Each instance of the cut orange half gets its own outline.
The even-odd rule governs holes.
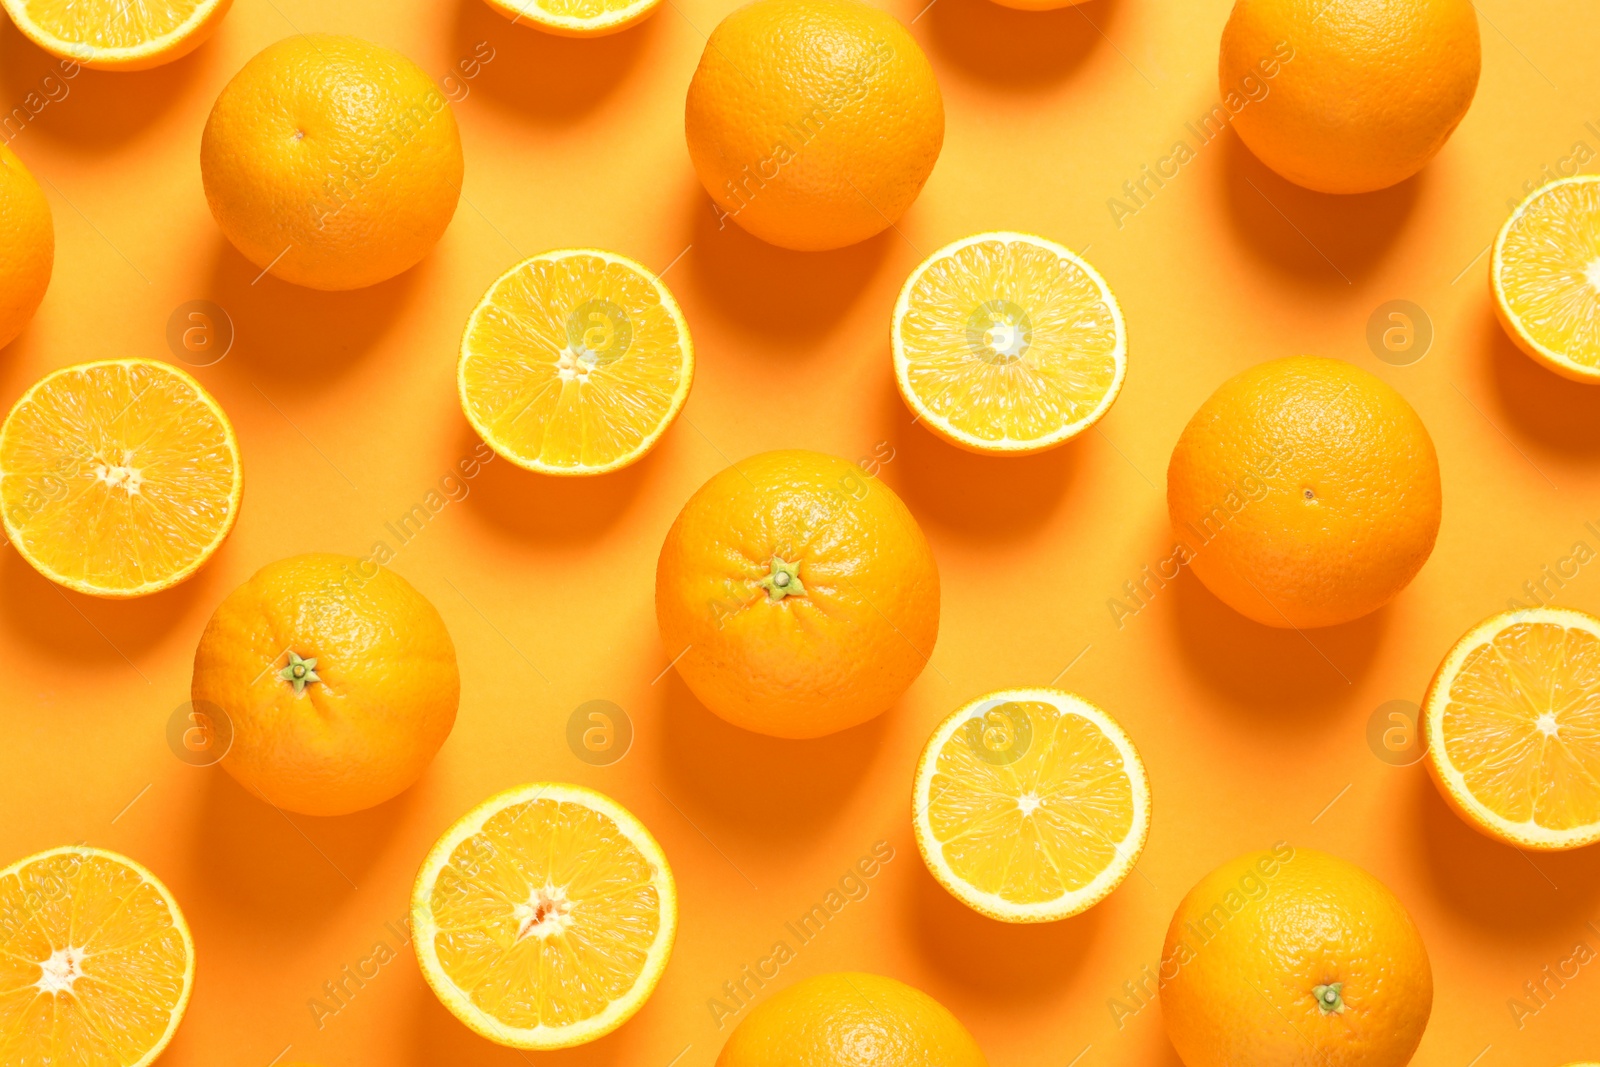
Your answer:
[[[653,12],[661,0],[486,0],[490,7],[516,23],[523,23],[553,34],[578,37],[594,37],[615,33],[637,24]]]
[[[415,946],[425,978],[444,1005],[472,1030],[499,1044],[524,1049],[559,1049],[586,1043],[611,1032],[638,1011],[658,984],[671,950],[678,920],[674,880],[661,848],[637,818],[607,796],[576,785],[534,783],[499,793],[468,813],[445,833],[423,862],[413,893],[411,911]]]
[[[142,1067],[155,1061],[172,1038],[187,1008],[194,977],[194,948],[186,921],[168,889],[142,865],[115,853],[88,847],[65,847],[30,856],[0,871],[0,1063],[29,1067]]]
[[[917,844],[932,875],[955,897],[982,914],[1007,922],[1044,922],[1079,914],[1104,898],[1128,875],[1144,847],[1150,826],[1151,802],[1146,770],[1129,737],[1109,715],[1081,698],[1054,688],[996,691],[967,705],[939,724],[924,749],[916,770],[913,794],[913,821]]]
[[[191,576],[218,548],[236,521],[242,493],[241,454],[231,425],[217,402],[188,374],[168,364],[143,358],[85,363],[56,371],[36,383],[20,398],[0,428],[0,515],[7,535],[25,559],[48,578],[77,591],[103,597],[136,597],[165,589]]]
[[[560,475],[598,474],[622,468],[645,456],[675,419],[688,396],[695,365],[688,327],[673,296],[656,276],[628,257],[597,250],[559,250],[536,255],[511,269],[493,284],[469,317],[462,342],[457,384],[464,413],[476,432],[500,454],[525,469]]]
[[[920,421],[949,442],[980,453],[1015,454],[1039,451],[1064,443],[1102,418],[1120,391],[1126,372],[1126,331],[1121,308],[1101,275],[1063,245],[1027,234],[994,231],[965,238],[935,252],[912,272],[898,297],[891,328],[894,368],[901,395]]]
[[[1571,849],[1600,842],[1600,618],[1575,610],[1545,607],[1496,614],[1473,628],[1451,648],[1429,686],[1423,706],[1430,769],[1443,795],[1463,818],[1485,834],[1512,845],[1543,850]]]
[[[45,51],[92,68],[130,70],[145,69],[171,62],[189,53],[206,40],[229,9],[232,0],[57,0],[0,0],[18,29]]]
[[[1555,181],[1532,193],[1512,214],[1497,235],[1491,260],[1491,286],[1499,319],[1513,341],[1532,358],[1561,375],[1587,383],[1600,383],[1600,176],[1579,176]]]

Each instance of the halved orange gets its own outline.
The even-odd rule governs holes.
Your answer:
[[[891,329],[894,368],[901,395],[920,421],[949,442],[979,453],[1021,454],[1058,446],[1096,423],[1109,409],[1126,378],[1126,330],[1120,306],[1103,278],[1079,256],[1056,242],[1023,233],[989,232],[958,240],[929,256],[906,280],[894,310]]]
[[[80,364],[50,373],[23,394],[0,427],[0,520],[19,553],[47,578],[78,591],[102,597],[136,597],[165,589],[189,577],[213,554],[231,530],[239,512],[243,476],[238,445],[231,424],[219,405],[190,375],[171,365],[149,359],[122,359]]]
[[[145,69],[174,61],[204,43],[229,9],[231,0],[93,0],[0,0],[19,30],[45,51],[92,68],[130,70]]]
[[[645,456],[675,419],[687,398],[694,372],[693,347],[685,319],[670,292],[656,276],[632,259],[610,252],[581,249],[549,251],[524,261],[496,280],[469,317],[462,341],[457,383],[463,411],[474,429],[499,454],[528,470],[561,475],[597,474],[619,469]]]
[[[491,8],[517,23],[524,23],[556,35],[580,37],[595,37],[615,33],[634,25],[655,11],[661,0],[485,0]]]
[[[1050,687],[997,691],[970,703],[944,720],[931,736],[918,762],[913,789],[913,825],[918,846],[931,873],[952,895],[980,913],[1007,922],[1051,922],[1083,912],[1109,894],[1131,871],[1145,844],[1152,814],[1147,772],[1129,736],[1107,713],[1079,697]]]
[[[1444,797],[1463,818],[1481,832],[1511,845],[1542,850],[1570,849],[1600,842],[1600,618],[1572,609],[1542,607],[1498,613],[1469,630],[1448,653],[1429,686],[1423,706],[1430,769]]]
[[[17,1067],[144,1067],[156,1059],[171,1040],[186,1010],[194,978],[194,948],[188,926],[172,894],[151,872],[129,858],[101,849],[80,846],[59,848],[27,857],[0,871],[0,1062]]]
[[[1559,374],[1585,383],[1600,383],[1600,176],[1581,175],[1552,182],[1535,191],[1513,212],[1497,235],[1490,264],[1490,277],[1497,315],[1512,340],[1529,356]]]
[[[677,923],[676,884],[661,848],[640,821],[610,797],[577,785],[535,783],[503,791],[467,813],[444,834],[425,859],[415,883],[411,907],[413,938],[424,976],[443,1004],[472,1030],[497,1043],[523,1049],[559,1049],[590,1042],[614,1030],[639,1010],[657,985],[672,949]]]

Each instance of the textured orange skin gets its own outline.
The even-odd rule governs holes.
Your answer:
[[[686,134],[691,160],[709,195],[736,223],[764,241],[795,250],[826,250],[862,241],[893,225],[916,198],[939,156],[945,127],[942,100],[931,66],[915,41],[892,15],[855,0],[757,0],[727,16],[712,33],[687,91]]]
[[[1219,68],[1221,93],[1244,99],[1265,84],[1268,94],[1245,105],[1233,121],[1242,140],[1261,161],[1288,180],[1320,192],[1350,194],[1384,189],[1417,173],[1442,147],[1470,107],[1480,74],[1481,54],[1476,14],[1470,0],[1238,0],[1223,31]],[[1263,79],[1259,63],[1272,60],[1279,42],[1287,42],[1294,55],[1271,80]]]
[[[1280,844],[1270,851],[1250,853],[1227,862],[1203,878],[1180,902],[1167,933],[1159,977],[1162,1013],[1169,1038],[1187,1067],[1403,1067],[1416,1051],[1431,1012],[1433,985],[1426,945],[1405,907],[1379,880],[1353,864],[1322,852]],[[1313,992],[1315,986],[1340,983],[1345,1011],[1324,1013]]]
[[[656,610],[663,646],[675,666],[690,689],[712,712],[745,729],[786,738],[813,738],[860,724],[888,709],[920,673],[938,635],[940,578],[930,549],[912,514],[892,491],[848,461],[813,452],[790,450],[755,455],[715,475],[690,498],[668,532],[656,568]],[[807,594],[774,601],[757,581],[771,574],[773,556],[795,564]]]
[[[201,171],[207,201],[221,230],[247,259],[285,281],[318,289],[343,290],[373,285],[411,268],[431,250],[454,216],[463,170],[459,133],[447,100],[428,76],[405,56],[357,38],[310,35],[280,40],[253,57],[223,89],[208,118],[201,140]]]
[[[8,345],[31,319],[45,295],[52,274],[55,244],[51,209],[39,185],[18,157],[6,146],[0,144],[0,347]]]
[[[837,973],[817,976],[791,985],[759,1004],[735,1029],[716,1060],[716,1067],[987,1067],[987,1062],[976,1042],[955,1016],[927,994],[893,979],[865,973]]]
[[[1424,424],[1402,396],[1375,376],[1341,361],[1301,355],[1260,364],[1223,384],[1195,413],[1175,446],[1168,469],[1168,511],[1175,537],[1192,550],[1191,568],[1212,593],[1239,612],[1266,626],[1305,628],[1335,625],[1369,614],[1399,594],[1431,555],[1441,517],[1440,475],[1435,450]]]
[[[208,623],[197,648],[191,693],[194,704],[206,701],[223,709],[233,725],[233,743],[221,765],[247,788],[276,806],[310,815],[338,815],[370,807],[391,798],[417,781],[451,731],[457,710],[460,684],[453,643],[435,607],[401,577],[380,567],[368,578],[360,560],[333,554],[310,554],[283,559],[264,567],[223,601]],[[315,669],[322,681],[308,684],[300,696],[277,673],[289,651],[318,660]]]

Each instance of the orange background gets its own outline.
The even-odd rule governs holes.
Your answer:
[[[1600,850],[1525,856],[1480,837],[1445,810],[1421,766],[1391,767],[1368,750],[1367,719],[1385,700],[1416,700],[1450,642],[1583,541],[1600,548],[1600,392],[1550,376],[1512,349],[1492,320],[1482,253],[1521,187],[1583,143],[1600,154],[1600,77],[1591,4],[1481,0],[1484,72],[1472,111],[1434,164],[1398,189],[1340,200],[1282,182],[1226,134],[1118,229],[1106,203],[1216,102],[1216,48],[1228,1],[1095,0],[1079,9],[1025,15],[978,0],[939,0],[910,26],[938,72],[947,105],[946,147],[923,194],[895,232],[833,254],[787,254],[717,224],[682,144],[682,97],[707,33],[738,0],[671,0],[641,27],[599,42],[562,40],[509,24],[476,0],[239,0],[212,42],[181,62],[139,75],[84,72],[11,143],[46,187],[58,235],[55,276],[38,318],[0,357],[0,403],[54,367],[110,355],[167,358],[166,319],[184,300],[214,299],[238,327],[231,354],[196,373],[236,421],[248,478],[235,534],[192,582],[136,603],[99,602],[55,589],[7,549],[1,563],[0,860],[83,839],[136,856],[169,883],[192,921],[199,959],[195,996],[166,1064],[262,1067],[278,1056],[344,1065],[712,1064],[723,1039],[706,1005],[882,838],[895,857],[783,971],[781,982],[845,967],[883,972],[922,987],[957,1012],[997,1065],[1176,1063],[1154,1006],[1114,1024],[1106,1002],[1158,958],[1168,916],[1185,890],[1222,859],[1282,839],[1339,853],[1375,871],[1413,911],[1433,956],[1437,1000],[1418,1064],[1494,1067],[1599,1058],[1600,966],[1589,965],[1518,1030],[1506,1001],[1599,934]],[[489,282],[519,257],[574,244],[613,248],[662,271],[689,318],[701,362],[686,412],[652,456],[628,471],[584,482],[541,478],[494,461],[392,563],[440,608],[458,644],[464,690],[456,730],[420,784],[382,808],[339,819],[286,818],[245,795],[221,769],[185,766],[166,747],[167,718],[186,697],[194,643],[218,599],[268,560],[313,549],[362,554],[474,446],[453,392],[459,327]],[[942,567],[944,627],[928,668],[892,713],[819,742],[772,741],[722,725],[669,672],[652,613],[654,554],[690,491],[733,458],[792,445],[858,458],[893,449],[881,473],[922,521]],[[1304,351],[1345,358],[1393,383],[1421,412],[1441,453],[1445,516],[1434,557],[1395,604],[1360,622],[1303,636],[1246,623],[1185,575],[1117,627],[1106,601],[1170,550],[1162,487],[1167,456],[1186,418],[1224,378],[1257,361]],[[676,868],[683,912],[677,949],[656,996],[629,1025],[584,1050],[526,1057],[476,1038],[434,1001],[407,951],[318,1028],[307,1002],[401,920],[419,858],[450,821],[494,790],[539,778],[584,782],[617,797],[653,828]],[[325,295],[263,278],[224,241],[206,210],[197,162],[200,127],[222,84],[256,51],[291,32],[357,33],[402,51],[440,78],[487,40],[496,52],[455,106],[468,160],[463,201],[438,250],[409,274],[366,291]],[[1137,874],[1086,916],[1044,927],[1005,927],[972,914],[940,891],[916,856],[907,812],[913,761],[935,721],[980,692],[1058,678],[1126,723],[1154,778],[1155,824]],[[1051,454],[1010,461],[960,454],[913,425],[893,389],[887,338],[893,296],[915,262],[950,239],[996,227],[1035,231],[1083,249],[1121,296],[1132,337],[1127,388],[1097,432]],[[1364,341],[1368,315],[1392,297],[1417,301],[1437,329],[1431,353],[1407,368],[1380,364]],[[593,697],[617,702],[637,726],[633,750],[609,768],[584,765],[566,747],[567,715]],[[0,32],[0,104],[19,104],[52,64],[8,25]],[[1559,602],[1600,610],[1592,564],[1558,592]],[[908,23],[924,0],[885,0]]]

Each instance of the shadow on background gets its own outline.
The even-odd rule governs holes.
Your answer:
[[[1352,285],[1377,267],[1406,226],[1426,179],[1427,170],[1391,188],[1367,194],[1337,195],[1314,192],[1284,180],[1258,160],[1231,129],[1222,135],[1225,140],[1227,209],[1242,243],[1270,266],[1299,281],[1331,289]]]
[[[207,575],[216,557],[184,583],[149,596],[123,600],[96,598],[61,588],[34,570],[18,553],[7,546],[0,566],[0,615],[8,632],[21,644],[31,645],[50,655],[86,665],[123,664],[161,642],[200,603],[214,603],[218,595]]]
[[[0,84],[4,90],[7,110],[21,106],[32,117],[19,134],[15,121],[4,132],[23,141],[35,132],[73,150],[93,153],[112,149],[142,134],[200,81],[210,61],[212,48],[208,42],[179,60],[145,71],[98,71],[80,67],[75,77],[68,78],[62,73],[61,60],[41,50],[18,31],[9,20],[0,20]]]
[[[481,0],[458,0],[454,36],[458,66],[449,72],[470,92],[456,107],[480,92],[533,120],[564,125],[581,119],[619,86],[656,32],[655,23],[663,14],[659,11],[639,24],[617,34],[589,39],[561,37],[504,18]],[[476,78],[466,78],[474,58],[480,65]],[[493,49],[492,58],[484,65],[482,43]],[[465,71],[459,65],[464,59],[469,65]]]
[[[272,389],[273,380],[329,382],[350,369],[387,332],[420,277],[430,270],[431,256],[399,276],[367,288],[332,293],[294,285],[267,274],[237,251],[219,230],[208,292],[192,295],[214,301],[226,311],[233,323],[235,337],[230,352],[216,367],[248,380],[260,378],[262,388],[280,404],[282,389]]]
[[[279,811],[249,792],[219,766],[195,770],[209,776],[194,848],[200,859],[193,865],[198,879],[217,906],[213,910],[267,942],[286,937],[303,938],[306,929],[333,919],[340,904],[359,887],[414,801],[417,785],[376,807],[341,817],[320,818]]]
[[[989,0],[936,0],[917,21],[929,24],[929,42],[940,58],[989,83],[1013,89],[1025,89],[1064,79],[1086,61],[1114,20],[1117,6],[1114,0],[1090,0],[1077,6],[1045,11],[1023,11],[1004,7]]]
[[[1276,733],[1326,731],[1340,725],[1341,716],[1319,714],[1345,704],[1372,663],[1387,623],[1387,607],[1345,625],[1300,631],[1264,626],[1246,618],[1216,598],[1187,567],[1158,596],[1174,598],[1178,644],[1191,674],[1220,698],[1222,703],[1256,728]],[[1137,618],[1126,620],[1129,626],[1138,624]]]
[[[1485,296],[1483,316],[1483,344],[1500,408],[1509,418],[1519,436],[1573,457],[1592,458],[1600,456],[1600,386],[1585,384],[1562,377],[1533,360],[1509,338],[1496,317],[1491,296]]]
[[[593,1042],[575,1048],[528,1053],[498,1045],[474,1033],[444,1007],[419,975],[414,984],[413,995],[416,1001],[411,1013],[414,1030],[412,1062],[416,1067],[547,1067],[604,1067],[625,1062],[639,1062],[637,1049],[629,1039],[630,1023]],[[647,1002],[642,1012],[651,1010]],[[660,1056],[664,1064],[668,1057]]]
[[[881,264],[891,241],[902,240],[891,229],[847,248],[823,252],[796,252],[771,245],[747,233],[731,218],[719,220],[720,211],[697,184],[689,200],[692,248],[677,269],[688,269],[703,300],[736,325],[761,337],[763,350],[782,350],[803,359],[816,351],[815,341],[832,329],[858,299]]]
[[[821,833],[851,800],[880,748],[885,726],[885,715],[851,729],[813,740],[791,740],[765,736],[735,727],[713,714],[693,695],[675,670],[670,670],[654,685],[661,690],[663,735],[658,758],[659,789],[717,844],[737,837],[731,859],[736,864],[740,856],[755,851],[791,854],[798,844]]]
[[[975,542],[1009,542],[1043,527],[1059,508],[1081,465],[1085,440],[1074,440],[1049,451],[1023,456],[989,456],[971,452],[947,443],[913,418],[890,375],[884,389],[884,420],[886,438],[895,451],[893,460],[883,466],[883,478],[905,501],[920,522]],[[889,366],[889,354],[883,354],[883,365]]]
[[[1448,806],[1424,767],[1415,767],[1415,826],[1436,899],[1457,916],[1476,925],[1511,937],[1543,933],[1557,934],[1581,928],[1592,915],[1600,890],[1600,845],[1561,853],[1525,851],[1494,841],[1472,828]]]
[[[562,544],[597,541],[620,520],[659,461],[658,457],[669,448],[677,429],[671,429],[651,452],[628,468],[602,475],[581,477],[547,475],[526,470],[498,455],[482,466],[466,501],[468,509],[512,536],[541,543]],[[463,419],[458,455],[472,455],[482,441]]]
[[[914,866],[911,908],[907,909],[915,945],[945,980],[982,997],[1013,1005],[1036,1001],[1055,1001],[1081,970],[1111,902],[1104,902],[1080,915],[1053,923],[1013,924],[992,920],[968,908],[937,883],[913,848],[909,863]]]

